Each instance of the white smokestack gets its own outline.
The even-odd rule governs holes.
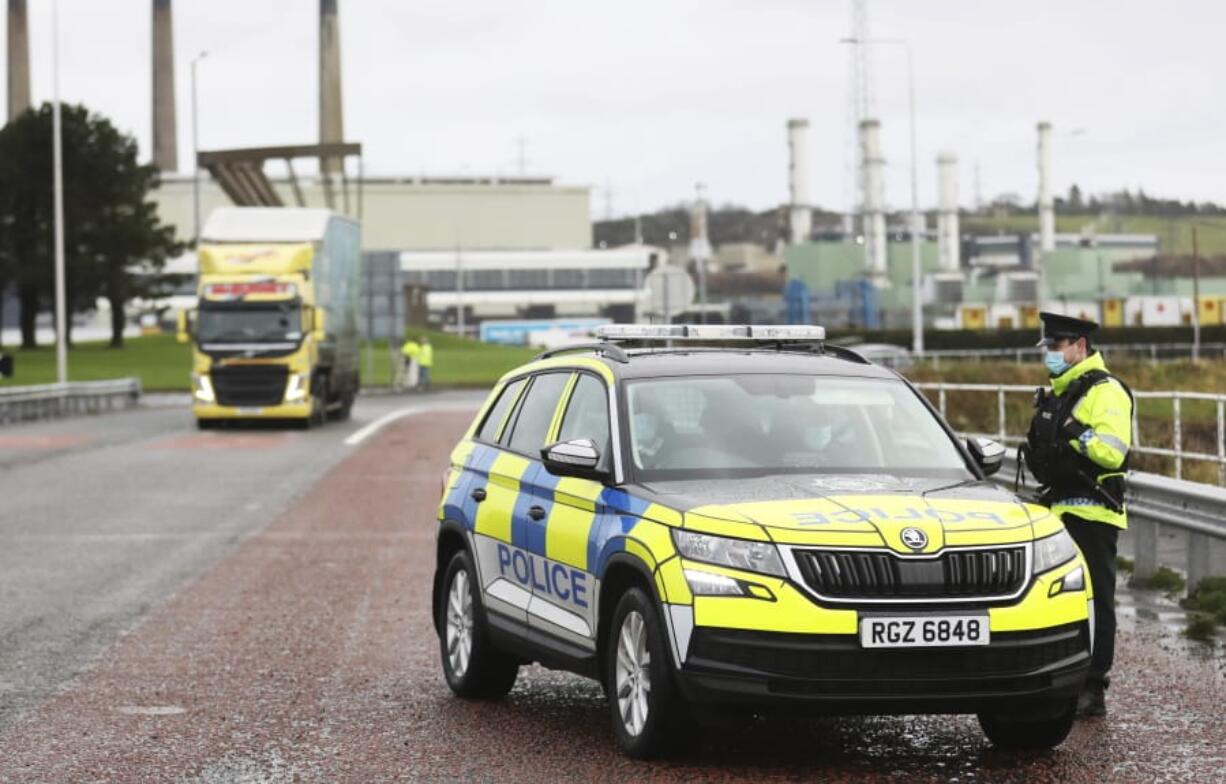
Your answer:
[[[808,240],[811,230],[811,217],[807,176],[807,135],[809,124],[808,119],[794,118],[787,122],[790,155],[789,172],[790,226],[791,243],[798,244]]]
[[[885,218],[884,209],[884,159],[881,153],[879,133],[881,123],[875,119],[864,119],[860,124],[861,158],[863,162],[863,223],[865,239],[865,271],[880,283],[887,275]]]
[[[337,0],[320,0],[319,23],[319,119],[321,143],[339,143],[344,141],[339,26]],[[323,172],[327,177],[341,174],[342,158],[326,158],[321,163]]]
[[[11,121],[30,107],[29,48],[27,13],[25,0],[8,0],[7,58],[7,118]]]
[[[956,272],[960,270],[960,239],[958,203],[957,158],[951,153],[941,153],[937,159],[939,183],[938,236],[938,245],[939,267],[942,271]]]
[[[172,172],[177,170],[177,136],[172,8],[170,0],[152,0],[152,113],[153,125],[152,132],[153,162],[160,171]]]
[[[1055,235],[1054,204],[1051,186],[1051,124],[1047,122],[1040,122],[1037,127],[1038,133],[1038,155],[1039,189],[1038,199],[1040,250],[1046,252],[1054,250],[1055,246],[1054,233]]]

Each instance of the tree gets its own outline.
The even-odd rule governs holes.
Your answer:
[[[106,119],[77,104],[62,106],[66,290],[69,313],[93,307],[99,295],[110,301],[112,316],[112,346],[122,346],[126,303],[130,298],[150,293],[167,258],[181,251],[171,228],[161,225],[147,194],[160,183],[155,166],[138,164],[136,140],[120,132]],[[30,109],[0,130],[0,270],[8,269],[17,285],[23,348],[35,347],[35,322],[38,310],[53,297],[52,105]],[[71,317],[65,338],[71,339]]]

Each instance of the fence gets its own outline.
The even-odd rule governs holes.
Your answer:
[[[1032,347],[1008,348],[942,349],[925,351],[922,358],[934,368],[939,368],[941,361],[1012,361],[1019,364],[1036,361],[1040,349]],[[1194,343],[1151,343],[1099,344],[1094,346],[1112,357],[1138,357],[1157,361],[1189,358],[1193,355]],[[1199,354],[1200,359],[1226,359],[1226,342],[1200,343]],[[889,365],[914,361],[908,353],[898,356],[874,357],[874,361]]]
[[[1142,442],[1142,433],[1135,409],[1132,426],[1132,454],[1151,455],[1172,459],[1174,478],[1183,479],[1185,461],[1201,461],[1217,465],[1217,484],[1226,485],[1226,394],[1219,394],[1175,391],[1141,391],[1133,390],[1135,400],[1169,400],[1172,410],[1170,447],[1150,445]],[[1006,396],[1011,394],[1033,396],[1036,387],[1024,385],[1000,385],[936,382],[922,382],[914,385],[919,389],[937,392],[936,404],[943,417],[947,418],[948,392],[976,392],[994,395],[996,399],[997,427],[995,433],[980,433],[1006,444],[1018,444],[1024,439],[1024,433],[1009,433]],[[1216,450],[1211,453],[1184,449],[1184,403],[1195,401],[1212,406],[1215,414]]]
[[[140,397],[141,386],[138,378],[125,378],[112,380],[12,387],[0,387],[0,423],[7,423],[43,419],[82,413],[91,413],[136,405]]]

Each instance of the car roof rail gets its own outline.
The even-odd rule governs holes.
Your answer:
[[[629,363],[629,357],[621,347],[608,342],[598,342],[596,343],[587,343],[566,345],[544,351],[535,356],[532,360],[534,362],[572,352],[593,352],[623,364]]]

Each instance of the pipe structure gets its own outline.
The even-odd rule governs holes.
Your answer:
[[[790,242],[795,245],[808,240],[811,232],[811,213],[809,205],[807,140],[809,123],[807,119],[793,118],[788,121],[789,167]]]
[[[879,285],[887,281],[885,213],[884,208],[884,161],[880,145],[880,122],[875,119],[865,119],[859,125],[860,135],[864,200],[863,207],[863,223],[865,252],[865,272]]]
[[[944,152],[937,157],[939,189],[938,226],[938,248],[939,268],[944,272],[960,272],[960,237],[958,203],[957,158],[952,153]]]
[[[7,33],[7,118],[10,122],[31,106],[29,59],[28,19],[25,0],[8,0]]]
[[[320,0],[319,35],[319,123],[321,144],[344,142],[339,24],[337,0]],[[321,171],[325,176],[325,183],[341,173],[343,158],[323,158],[321,162]]]
[[[1055,250],[1055,239],[1054,202],[1051,184],[1051,139],[1052,125],[1047,122],[1040,122],[1037,127],[1038,135],[1038,167],[1039,181],[1038,202],[1040,250],[1045,253]]]
[[[177,170],[177,132],[175,94],[173,27],[171,4],[170,0],[152,0],[152,135],[153,163],[161,171],[172,172]]]

